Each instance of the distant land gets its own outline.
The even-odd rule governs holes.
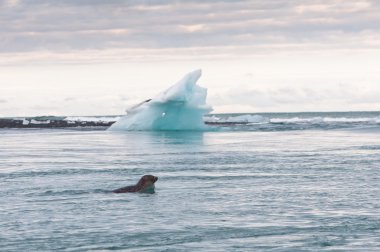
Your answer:
[[[111,126],[116,120],[74,120],[65,120],[65,117],[35,117],[31,118],[0,118],[0,128],[65,128],[84,127],[88,127],[103,128]]]
[[[380,124],[380,111],[359,111],[357,112],[309,112],[287,113],[244,113],[222,114],[208,114],[203,117],[204,123],[208,125],[231,126],[238,130],[241,125],[246,130],[262,131],[285,130],[320,129],[353,128],[351,127],[378,127]],[[103,130],[108,128],[122,117],[122,115],[109,115],[105,116],[63,116],[7,117],[0,117],[0,128],[69,128]]]

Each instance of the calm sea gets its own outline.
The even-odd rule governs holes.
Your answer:
[[[0,129],[0,251],[49,251],[53,250],[76,251],[100,250],[151,251],[380,251],[380,112],[357,112],[353,113],[247,114],[209,116],[207,120],[215,123],[208,132],[111,132],[103,130],[56,129]],[[109,190],[133,184],[144,174],[152,174],[159,177],[155,194],[112,194]]]

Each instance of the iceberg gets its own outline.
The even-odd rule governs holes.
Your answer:
[[[122,117],[109,128],[109,130],[144,130],[148,131],[163,130],[205,130],[207,127],[202,119],[204,115],[212,111],[212,107],[206,104],[207,89],[199,86],[196,84],[202,73],[200,69],[186,74],[182,79],[166,90],[160,93],[151,99],[146,100],[128,109],[126,115]]]

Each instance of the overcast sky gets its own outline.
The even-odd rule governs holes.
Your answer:
[[[127,107],[150,97],[171,85],[188,72],[198,68],[204,71],[199,83],[208,89],[208,101],[214,108],[214,112],[267,112],[380,110],[380,1],[372,0],[252,0],[209,0],[166,1],[160,0],[123,1],[109,0],[0,0],[0,116],[53,115],[90,115],[123,114]]]

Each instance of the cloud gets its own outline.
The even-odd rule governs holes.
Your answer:
[[[77,98],[75,97],[67,97],[62,100],[65,102],[73,102],[77,101]]]
[[[146,94],[157,80],[149,76],[136,86],[132,85],[134,78],[162,72],[161,78],[197,67],[214,72],[204,75],[205,84],[209,84],[210,101],[219,111],[260,110],[272,111],[299,110],[337,109],[342,110],[367,108],[372,109],[379,108],[378,69],[380,54],[380,2],[373,0],[213,0],[80,0],[0,0],[0,88],[5,100],[0,100],[2,112],[18,114],[30,113],[87,114],[121,113],[128,106],[147,98],[136,94]],[[84,71],[68,70],[79,66],[91,72],[90,77],[85,77]],[[354,84],[341,89],[336,86],[341,80]],[[65,92],[54,92],[54,100],[50,100],[51,94],[46,91],[58,89]],[[102,90],[99,98],[88,92]],[[29,97],[38,94],[38,103]],[[369,86],[355,90],[355,85]],[[119,96],[123,91],[131,96]],[[112,74],[101,70],[112,69]],[[49,107],[49,102],[60,107]],[[72,89],[67,88],[71,84],[76,86]],[[323,85],[326,80],[331,86]],[[35,77],[28,79],[28,73]],[[10,110],[11,105],[18,109]],[[108,90],[103,89],[105,82]],[[120,86],[125,87],[121,93]]]
[[[316,13],[322,13],[326,14],[335,13],[351,13],[370,10],[369,9],[372,7],[372,3],[369,1],[329,1],[331,2],[314,3],[304,4],[296,6],[295,9],[297,13],[305,14]]]
[[[245,112],[264,111],[276,112],[297,111],[318,111],[331,110],[332,106],[342,111],[346,111],[354,108],[358,108],[362,107],[366,110],[372,110],[380,107],[380,88],[375,89],[369,88],[359,88],[355,85],[341,84],[330,88],[322,87],[306,87],[266,88],[251,88],[243,87],[230,89],[210,95],[209,99],[210,103],[214,105],[216,112],[225,111],[229,112],[237,111]]]
[[[308,1],[302,4],[297,1],[260,1],[256,0],[248,1],[188,1],[184,2],[172,1],[52,1],[41,0],[27,1],[17,1],[3,1],[0,16],[1,31],[0,52],[24,52],[45,50],[63,52],[79,50],[97,50],[139,48],[161,49],[166,48],[183,48],[266,45],[269,49],[275,45],[294,44],[300,45],[314,43],[328,45],[338,45],[350,48],[353,44],[345,43],[346,39],[358,38],[356,46],[364,46],[368,35],[377,36],[380,28],[379,5],[374,1],[364,1],[349,0],[345,1],[333,0]]]

